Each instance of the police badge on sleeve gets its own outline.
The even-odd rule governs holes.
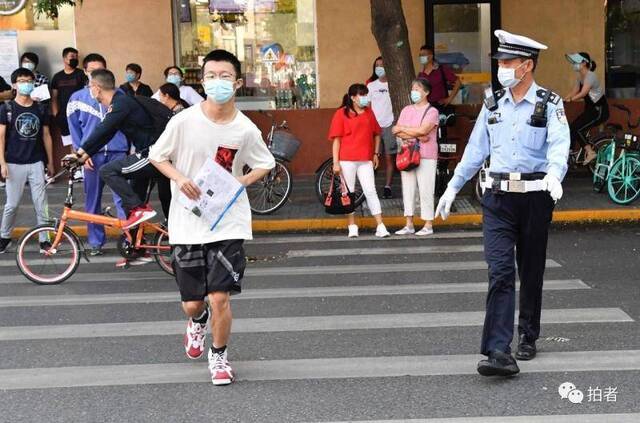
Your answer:
[[[563,108],[558,108],[560,109],[556,109],[556,115],[558,119],[559,122],[565,125],[569,124],[568,123],[566,118],[565,111]]]

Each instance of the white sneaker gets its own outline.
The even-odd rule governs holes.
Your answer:
[[[375,235],[376,237],[383,238],[390,236],[390,234],[383,223],[382,223],[377,226],[377,227]]]
[[[227,359],[227,350],[220,354],[214,353],[210,348],[208,355],[209,368],[213,385],[219,386],[231,384],[235,378],[233,371]]]
[[[358,226],[356,225],[348,225],[348,237],[350,238],[354,238],[359,236],[358,230]]]
[[[413,234],[415,233],[415,229],[413,228],[414,227],[410,228],[406,226],[401,229],[395,232],[396,235],[408,235]]]
[[[419,231],[414,234],[417,236],[425,236],[433,234],[434,232],[432,228],[427,228],[426,226]]]

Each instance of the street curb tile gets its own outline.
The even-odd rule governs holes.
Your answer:
[[[331,230],[345,230],[347,225],[346,218],[326,218],[264,220],[255,218],[252,225],[254,233],[268,233],[281,232]],[[640,220],[640,207],[631,209],[599,209],[554,211],[553,216],[553,223],[592,223],[596,222],[605,223],[613,221],[635,221]],[[438,217],[434,222],[434,226],[441,227],[453,227],[458,226],[481,225],[482,221],[482,213],[470,213],[468,214],[453,214],[445,221]],[[406,223],[405,216],[384,216],[385,225],[389,227],[402,227]],[[377,225],[374,217],[356,217],[358,227],[365,229],[375,229]],[[71,227],[80,237],[86,237],[87,230],[85,225],[72,225]],[[17,239],[30,228],[24,227],[16,227],[11,235]],[[109,237],[119,236],[120,232],[113,228],[106,228],[106,232]]]

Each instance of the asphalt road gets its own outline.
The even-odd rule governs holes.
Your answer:
[[[239,380],[229,387],[215,387],[209,382],[206,360],[190,361],[183,355],[182,334],[185,326],[175,282],[152,264],[125,270],[115,270],[113,254],[93,264],[82,263],[76,276],[59,286],[37,286],[19,276],[11,254],[0,255],[0,422],[189,422],[193,421],[266,422],[418,421],[431,422],[640,422],[640,254],[640,228],[630,226],[554,227],[550,238],[543,308],[543,328],[536,360],[520,363],[522,374],[510,379],[483,378],[476,373],[487,283],[481,235],[477,230],[440,232],[431,239],[394,238],[379,241],[367,236],[350,242],[340,234],[262,236],[245,248],[251,260],[242,295],[233,298],[234,333],[228,350]],[[559,396],[558,387],[569,381],[585,396],[580,404]]]

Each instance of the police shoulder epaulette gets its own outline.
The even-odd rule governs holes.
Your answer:
[[[548,101],[556,105],[558,104],[561,98],[557,93],[551,92],[550,96]],[[547,93],[547,89],[539,89],[536,94],[537,94],[537,97],[543,99]]]

